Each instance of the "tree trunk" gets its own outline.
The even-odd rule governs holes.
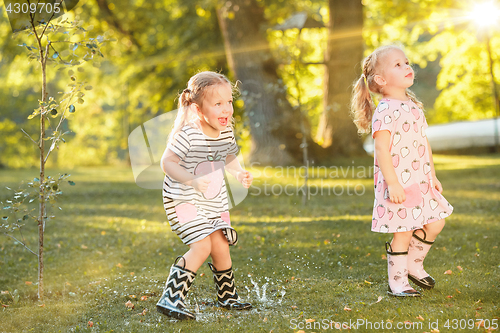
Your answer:
[[[229,2],[223,2],[222,7],[217,10],[218,19],[224,40],[226,56],[230,67],[241,84],[242,97],[245,103],[245,108],[249,118],[252,142],[251,155],[251,162],[257,162],[263,165],[284,165],[301,163],[302,151],[300,146],[302,144],[300,122],[302,118],[299,110],[292,107],[286,99],[286,91],[277,74],[277,66],[270,52],[269,45],[263,27],[265,22],[262,8],[253,0],[233,0]],[[321,149],[309,136],[307,140],[311,155]]]
[[[318,141],[335,155],[356,155],[364,152],[362,148],[362,143],[358,135],[357,130],[350,116],[350,99],[353,82],[361,75],[361,63],[363,56],[363,40],[362,36],[363,16],[363,7],[360,0],[329,0],[329,33],[325,61],[327,68],[325,73],[324,108],[320,121],[318,131]]]

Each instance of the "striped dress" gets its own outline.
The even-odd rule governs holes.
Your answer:
[[[198,192],[191,186],[185,185],[166,175],[164,179],[163,192],[163,198],[164,206],[171,229],[177,234],[186,245],[202,240],[217,230],[222,230],[230,246],[238,242],[237,232],[232,228],[229,216],[227,192],[224,177],[224,169],[226,157],[231,154],[236,156],[240,152],[231,129],[221,131],[217,138],[208,137],[200,130],[193,125],[186,125],[175,135],[175,139],[167,144],[167,148],[176,154],[180,159],[179,165],[188,172],[198,176],[206,175],[211,179],[208,190],[204,193]]]

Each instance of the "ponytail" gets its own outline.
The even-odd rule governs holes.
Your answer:
[[[366,77],[363,73],[354,85],[353,90],[353,95],[351,101],[351,113],[354,119],[354,122],[358,129],[358,133],[369,133],[371,128],[371,124],[372,116],[374,108],[374,104],[372,99],[366,81],[365,83]]]

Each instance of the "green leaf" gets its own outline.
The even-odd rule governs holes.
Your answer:
[[[35,177],[34,180],[35,182],[39,182],[41,180],[39,178]]]
[[[55,59],[59,57],[59,55],[57,52],[53,54],[55,55],[51,56]]]
[[[69,185],[73,186],[76,185],[73,181],[68,181]]]
[[[2,219],[4,220],[8,220],[8,216],[3,216]]]
[[[76,110],[74,105],[73,104],[69,106],[69,111],[70,113],[74,113]]]
[[[74,51],[78,48],[79,44],[78,43],[74,43],[76,44],[73,44],[72,49],[72,51]]]
[[[87,90],[92,90],[93,88],[93,87],[89,85],[84,88]]]
[[[24,215],[22,219],[25,220],[27,220],[29,217],[29,215]]]
[[[58,113],[56,109],[55,108],[50,111],[51,115],[55,116],[56,114],[57,116],[57,112]]]

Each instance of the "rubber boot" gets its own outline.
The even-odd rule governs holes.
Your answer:
[[[239,301],[239,297],[236,290],[234,282],[234,277],[232,267],[226,270],[222,271],[217,271],[215,267],[210,263],[208,264],[212,272],[213,272],[214,280],[216,286],[218,305],[225,308],[229,310],[242,310],[249,309],[253,306],[249,303],[243,303]]]
[[[389,283],[388,294],[392,296],[401,297],[416,297],[421,295],[418,291],[414,290],[410,285],[408,281],[407,259],[408,255],[408,251],[404,252],[393,252],[390,244],[386,241],[386,247],[388,266],[388,279]]]
[[[425,230],[421,229],[424,233],[424,239],[422,239],[414,233],[409,245],[408,256],[408,278],[417,285],[422,288],[427,289],[432,289],[435,284],[435,280],[424,270],[423,265],[424,260],[428,252],[434,243],[426,240],[426,235]]]
[[[185,268],[185,260],[182,256],[178,256],[170,269],[170,273],[164,288],[162,296],[156,305],[157,311],[167,316],[181,320],[188,319],[196,319],[194,314],[186,310],[184,302],[186,296],[196,275],[197,274]],[[184,259],[184,266],[182,267],[178,266],[177,263],[180,258]]]

